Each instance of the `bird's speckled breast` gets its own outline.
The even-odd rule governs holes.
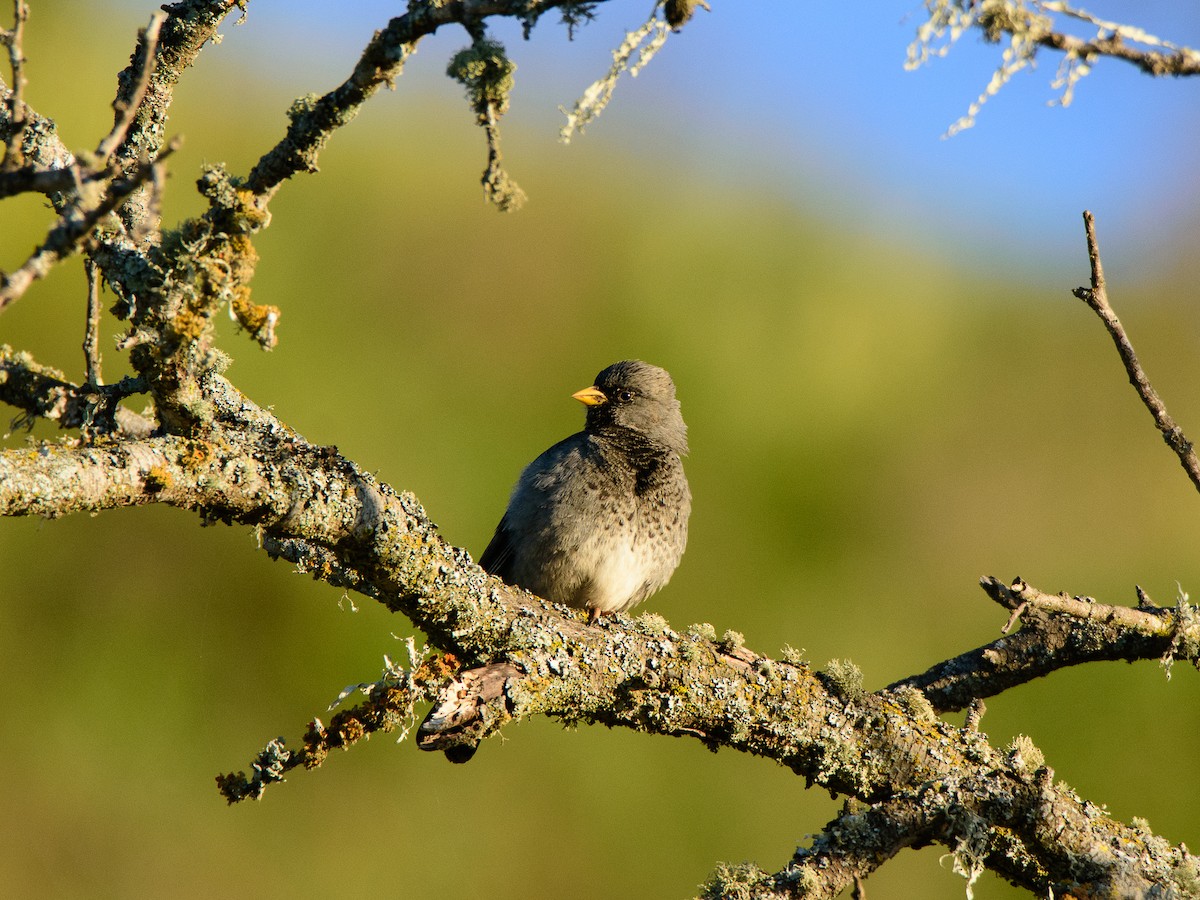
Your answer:
[[[666,584],[685,550],[691,499],[678,455],[669,450],[631,456],[601,436],[579,433],[551,448],[531,464],[513,497],[508,514],[527,537],[512,563],[515,581],[547,599],[604,613],[628,610]]]

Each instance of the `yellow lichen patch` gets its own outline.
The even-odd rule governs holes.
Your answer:
[[[236,213],[240,224],[244,226],[247,232],[257,231],[269,225],[271,218],[270,212],[261,204],[259,196],[249,189],[243,188],[234,191],[239,202],[236,209]]]
[[[151,493],[157,493],[170,487],[173,482],[173,478],[169,470],[161,466],[153,466],[146,474],[144,481],[146,490]]]
[[[272,349],[277,343],[275,328],[280,316],[279,307],[267,304],[255,304],[250,302],[250,288],[245,285],[235,288],[231,302],[231,309],[238,322],[245,327],[264,349]]]
[[[186,443],[184,452],[179,457],[179,463],[186,468],[195,470],[206,466],[212,461],[215,455],[213,448],[207,442],[191,440]]]
[[[344,748],[353,744],[367,735],[367,731],[363,723],[357,718],[348,716],[339,722],[336,717],[333,724],[337,727],[337,734]]]
[[[412,681],[414,685],[422,688],[432,684],[436,685],[457,672],[461,665],[460,661],[452,653],[435,654],[419,666],[412,673]],[[389,697],[389,702],[393,702],[393,698]]]

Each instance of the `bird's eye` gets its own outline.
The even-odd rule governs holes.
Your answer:
[[[623,389],[618,392],[616,396],[618,402],[627,403],[631,401],[635,396],[633,391],[627,389]]]

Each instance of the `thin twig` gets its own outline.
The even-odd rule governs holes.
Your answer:
[[[1200,463],[1190,441],[1168,413],[1163,402],[1149,381],[1120,322],[1108,301],[1103,270],[1095,232],[1094,219],[1089,210],[1083,212],[1091,272],[1091,286],[1075,288],[1073,294],[1087,304],[1103,321],[1113,340],[1127,372],[1130,382],[1149,411],[1168,446],[1174,451],[1195,487],[1200,491]]]
[[[1028,604],[1023,602],[1013,608],[1010,616],[1007,622],[1001,629],[1001,634],[1009,634],[1018,622],[1022,613],[1024,612]]]
[[[14,29],[4,34],[4,42],[8,45],[10,65],[12,76],[12,91],[9,98],[10,116],[13,129],[6,143],[3,158],[0,162],[0,167],[6,170],[22,166],[24,162],[22,143],[26,124],[25,105],[23,99],[23,90],[26,82],[23,72],[24,65],[23,44],[24,24],[28,17],[29,12],[26,0],[14,0]]]
[[[156,166],[177,148],[178,142],[174,141],[164,149],[155,162],[145,163],[131,170],[124,179],[112,182],[102,200],[89,208],[83,209],[73,206],[67,209],[47,235],[46,240],[26,261],[21,267],[9,275],[0,274],[0,313],[20,297],[34,281],[45,276],[57,262],[77,251],[92,233],[98,223],[144,183],[154,177]]]
[[[98,347],[98,339],[100,312],[100,275],[95,262],[89,258],[85,258],[84,263],[88,284],[87,316],[84,341],[82,346],[85,354],[86,370],[86,387],[94,388],[101,384],[101,359]]]
[[[130,96],[123,98],[118,94],[112,105],[117,115],[113,128],[98,145],[96,154],[101,163],[105,163],[112,154],[123,142],[132,126],[146,93],[154,70],[158,40],[161,27],[167,17],[165,12],[156,11],[152,16],[147,26],[140,34],[141,42],[142,64],[138,79]]]
[[[69,190],[78,184],[77,174],[72,167],[65,168],[45,169],[35,165],[25,165],[18,168],[0,171],[0,199],[22,193],[35,192],[48,195],[53,193]],[[105,168],[99,173],[99,177],[106,177],[111,173]]]
[[[1130,63],[1145,73],[1157,77],[1169,75],[1174,77],[1200,75],[1200,60],[1195,53],[1187,48],[1177,48],[1170,52],[1160,50],[1144,49],[1132,46],[1118,34],[1108,35],[1100,34],[1087,40],[1061,32],[1050,32],[1036,37],[1037,44],[1089,60],[1098,56],[1105,56]],[[1002,24],[996,22],[1002,30],[1011,31]]]

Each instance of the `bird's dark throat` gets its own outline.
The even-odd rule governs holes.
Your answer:
[[[646,438],[642,432],[618,426],[611,425],[598,430],[598,436],[602,437],[609,446],[620,453],[624,462],[634,469],[636,481],[635,493],[642,495],[656,488],[671,471],[670,461],[678,455],[674,450],[661,443]]]

